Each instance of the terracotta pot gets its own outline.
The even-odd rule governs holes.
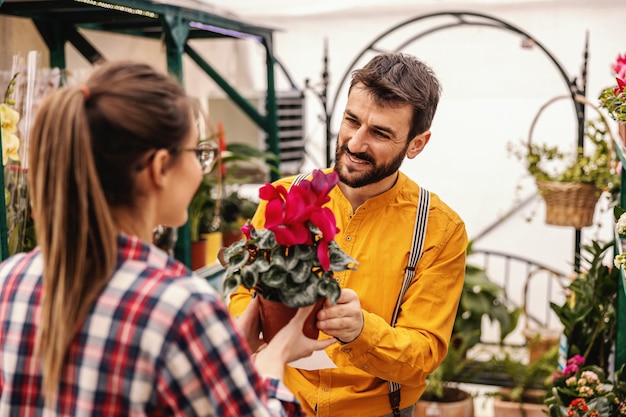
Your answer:
[[[619,123],[618,126],[618,132],[620,137],[621,137],[622,142],[626,147],[626,123]]]
[[[191,242],[191,269],[195,271],[196,270],[206,265],[207,241],[205,240],[201,240],[197,241]]]
[[[474,408],[473,399],[470,393],[461,390],[457,388],[444,388],[446,392],[448,392],[456,399],[453,401],[434,401],[420,400],[417,402],[413,416],[416,417],[474,417]]]
[[[498,396],[495,397],[493,403],[493,415],[500,417],[545,417],[548,413],[548,408],[543,403],[543,399],[546,394],[545,390],[529,389],[524,391],[524,396],[531,399],[534,402],[524,402],[508,401]],[[506,393],[507,389],[502,391]]]
[[[260,296],[260,316],[263,338],[268,343],[295,315],[298,310],[295,308],[289,307],[279,302],[269,301]],[[325,299],[323,298],[317,301],[314,308],[305,321],[303,325],[303,333],[308,337],[312,339],[318,339],[319,331],[316,326],[316,315],[323,306]]]
[[[243,234],[241,230],[239,229],[235,229],[237,230],[232,230],[224,231],[223,234],[222,240],[222,244],[224,247],[228,247],[234,243],[242,239],[243,238]]]

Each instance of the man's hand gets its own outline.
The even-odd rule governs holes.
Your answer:
[[[342,289],[340,298],[338,300],[336,305],[332,305],[327,301],[323,308],[317,315],[318,321],[317,325],[320,330],[344,343],[349,343],[356,339],[361,333],[364,325],[362,309],[357,295],[352,289]]]

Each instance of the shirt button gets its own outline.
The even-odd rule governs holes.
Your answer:
[[[366,365],[362,366],[362,369],[368,369],[368,367],[369,366]]]
[[[351,237],[349,236],[347,236],[346,239],[347,241],[351,241]]]
[[[328,388],[323,388],[322,390],[323,392],[327,392],[328,390]]]
[[[349,353],[351,350],[351,348],[344,348],[343,350],[344,352]]]

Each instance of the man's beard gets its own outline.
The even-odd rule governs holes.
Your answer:
[[[335,170],[338,174],[341,182],[353,188],[357,188],[376,183],[397,172],[405,158],[409,144],[388,164],[378,166],[373,157],[366,153],[351,153],[345,144],[337,148],[335,158]],[[370,163],[371,169],[361,174],[353,176],[348,176],[342,171],[346,169],[349,173],[356,172],[343,165],[342,157],[344,153],[359,159]]]

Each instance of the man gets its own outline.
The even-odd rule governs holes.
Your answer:
[[[431,136],[430,127],[440,97],[440,85],[431,69],[411,56],[396,53],[378,55],[363,68],[354,72],[338,137],[335,166],[341,182],[330,193],[331,200],[327,205],[334,213],[340,230],[335,239],[342,249],[359,262],[357,270],[336,273],[343,291],[336,305],[327,304],[317,315],[319,329],[340,341],[325,350],[338,368],[308,371],[286,367],[285,383],[296,395],[310,415],[340,417],[392,415],[388,380],[401,384],[400,416],[413,416],[413,407],[425,389],[426,376],[436,368],[445,357],[463,284],[467,238],[464,224],[457,214],[431,192],[424,247],[411,284],[402,298],[400,311],[395,327],[390,324],[408,262],[418,204],[419,186],[399,170],[405,157],[414,158],[424,149]],[[250,300],[250,292],[240,289],[231,298],[229,308],[232,314],[240,314]],[[261,204],[253,220],[256,227],[261,229],[265,205]],[[294,177],[277,181],[288,187]]]

